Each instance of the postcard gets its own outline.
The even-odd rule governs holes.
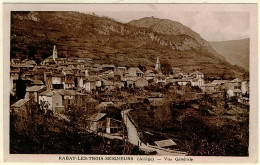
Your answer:
[[[4,162],[39,162],[116,163],[218,163],[225,162],[236,163],[247,162],[256,163],[258,159],[258,128],[257,124],[258,112],[257,104],[258,64],[257,57],[258,49],[257,4],[176,4],[171,3],[161,4],[35,4],[4,3],[4,68],[3,72],[4,78]]]

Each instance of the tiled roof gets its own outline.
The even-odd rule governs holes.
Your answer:
[[[32,92],[39,91],[39,90],[44,88],[46,86],[33,86],[26,89],[27,92]]]
[[[157,141],[153,142],[160,147],[165,147],[177,145],[173,140],[169,139],[165,140]]]
[[[19,108],[20,107],[29,101],[29,99],[21,99],[15,103],[10,106],[12,107]]]
[[[35,80],[31,83],[33,84],[38,85],[43,85],[44,83],[40,80]]]
[[[97,113],[93,115],[86,120],[91,121],[98,121],[104,117],[105,115],[106,117],[106,113]]]
[[[227,80],[216,80],[212,81],[212,84],[223,84],[227,82]]]

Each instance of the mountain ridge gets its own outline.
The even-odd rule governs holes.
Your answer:
[[[186,34],[194,38],[211,53],[212,53],[222,59],[225,60],[224,56],[223,56],[219,54],[211,47],[210,43],[201,37],[200,34],[194,31],[190,28],[180,23],[181,22],[174,21],[167,19],[162,19],[154,17],[146,17],[136,20],[129,21],[128,24],[133,25],[139,27],[144,27],[149,28],[156,32],[163,34],[174,35]]]
[[[238,65],[246,69],[247,70],[249,70],[249,60],[250,42],[250,38],[245,38],[243,39],[236,40],[218,41],[211,41],[210,43],[213,48],[219,53],[223,55],[230,63],[234,65]]]
[[[245,72],[241,68],[231,65],[224,60],[208,51],[206,47],[202,45],[195,39],[187,34],[171,35],[159,33],[148,28],[135,26],[118,22],[108,18],[76,12],[12,12],[11,27],[11,58],[18,57],[23,59],[28,58],[38,59],[40,61],[46,58],[52,54],[53,44],[57,45],[60,57],[86,57],[93,58],[94,62],[105,63],[109,63],[117,65],[132,66],[144,65],[150,68],[154,67],[156,57],[160,56],[163,61],[167,61],[174,67],[180,67],[187,72],[191,72],[195,70],[199,70],[211,76],[215,76],[223,74],[240,76]],[[215,68],[210,70],[208,68]]]

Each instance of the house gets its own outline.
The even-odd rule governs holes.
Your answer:
[[[211,84],[216,85],[223,85],[228,81],[226,80],[213,80],[211,83]]]
[[[117,120],[109,117],[108,116],[106,113],[96,113],[94,114],[86,120],[87,124],[86,128],[88,131],[97,133],[100,132],[111,134],[118,134],[122,133],[123,124],[122,121]]]
[[[44,72],[46,68],[43,66],[35,66],[33,69],[34,75],[34,79],[37,80],[43,80],[44,78]]]
[[[102,71],[101,75],[110,75],[114,73],[114,71],[110,70],[108,70],[103,72]]]
[[[99,103],[98,102],[98,101],[93,98],[88,98],[86,101],[86,105],[87,109],[92,109],[93,111],[96,107],[96,105],[97,107]]]
[[[55,60],[57,64],[64,64],[65,63],[67,59],[65,58],[56,58]]]
[[[240,89],[241,91],[241,84],[242,84],[240,79],[235,79],[231,81],[227,81],[225,85],[225,86],[227,90],[231,89],[232,91],[236,89]]]
[[[32,120],[34,120],[32,115],[31,114],[39,113],[39,108],[37,105],[37,103],[33,102],[28,99],[21,99],[10,106],[10,112],[11,114],[15,114],[16,118],[13,122],[14,122],[13,124],[17,126],[16,129],[17,132],[23,132],[24,134],[25,128],[28,132],[28,127],[27,123],[31,121]]]
[[[62,90],[64,89],[56,90],[50,90],[50,89],[39,94],[39,104],[45,107],[44,109],[48,109],[51,110],[56,113],[60,113],[55,110],[58,109],[62,109],[60,108],[67,109],[72,102],[77,102],[77,100],[81,99],[85,99],[84,97],[85,95],[75,91],[76,90]]]
[[[123,75],[122,71],[116,70],[114,73],[114,80],[117,81],[121,81],[123,79]]]
[[[84,88],[84,80],[85,76],[84,73],[81,72],[81,73],[75,75],[75,81],[74,79],[75,84],[75,87]]]
[[[104,89],[109,90],[114,89],[115,85],[114,87],[114,83],[115,82],[104,79],[102,79],[101,81],[102,83],[102,87],[103,85]]]
[[[122,133],[122,129],[124,125],[122,122],[122,121],[117,120],[109,117],[107,117],[106,129],[106,133],[111,134],[120,133],[118,134]]]
[[[75,87],[75,83],[74,80],[71,80],[67,79],[67,81],[65,77],[65,82],[64,80],[63,85],[64,89],[71,89]]]
[[[106,126],[107,122],[105,117],[106,117],[107,114],[105,113],[98,113],[94,114],[86,120],[87,124],[86,129],[91,132],[104,132],[106,130]]]
[[[159,96],[149,96],[148,99],[150,104],[154,106],[162,105],[164,101],[164,98]]]
[[[166,84],[166,76],[165,76],[162,74],[156,74],[154,78],[154,82],[158,84]]]
[[[52,88],[52,73],[50,72],[44,72],[44,81],[47,88]]]
[[[241,98],[242,96],[242,91],[239,89],[235,89],[233,90],[234,96]]]
[[[26,89],[25,99],[29,99],[38,103],[39,101],[39,94],[44,91],[46,90],[46,86],[33,86]]]
[[[59,73],[53,73],[51,78],[52,80],[52,88],[57,89],[63,89],[64,87],[64,78],[63,74]]]
[[[210,93],[216,92],[216,88],[215,90],[216,86],[217,85],[211,84],[205,84],[200,87],[200,88],[203,92]]]
[[[153,80],[155,76],[154,72],[151,70],[147,70],[144,75],[146,80],[149,80],[147,81],[152,80]]]
[[[36,86],[41,86],[45,84],[40,80],[33,80],[31,84],[31,85]]]
[[[167,148],[178,145],[171,139],[167,139],[165,140],[155,141],[154,143],[159,147],[163,148]]]
[[[53,100],[53,97],[52,96],[57,92],[59,91],[53,90],[47,90],[43,92],[39,94],[39,101],[38,103],[43,107],[44,107],[45,110],[49,109],[50,110],[54,110],[56,105],[57,105],[57,102],[61,102],[59,103],[58,104],[58,105],[62,105],[62,99],[58,99],[57,95],[55,99],[57,100]]]
[[[58,90],[58,92],[62,97],[62,107],[63,105],[65,109],[68,109],[69,107],[72,103],[76,103],[77,104],[79,102],[85,101],[86,97],[85,96],[87,95],[78,92],[74,90]]]
[[[246,94],[249,93],[249,82],[247,81],[242,81],[241,84],[241,88],[242,94]]]
[[[133,77],[135,77],[131,75],[127,72],[126,71],[123,75],[123,79],[121,80],[126,81],[133,81]]]
[[[205,84],[203,83],[205,82],[203,78],[193,78],[191,82],[191,86],[196,86],[200,87]]]
[[[145,78],[141,77],[139,78],[137,78],[137,79],[132,82],[134,82],[133,85],[135,87],[142,88],[146,86],[148,86],[148,82]]]
[[[204,78],[204,74],[198,71],[196,71],[192,73],[191,72],[191,76],[194,78]]]
[[[168,79],[167,81],[174,84],[182,86],[187,86],[185,85],[191,84],[192,79],[188,78],[184,79]]]
[[[102,102],[96,107],[97,108],[95,109],[104,110],[108,107],[110,107],[114,106],[113,102]]]
[[[30,99],[21,99],[19,100],[13,104],[11,106],[11,113],[20,113],[22,115],[26,115],[27,109],[27,107],[29,104]]]
[[[122,72],[124,72],[128,69],[125,67],[117,67],[116,70]]]
[[[137,67],[130,67],[128,70],[129,75],[135,77],[143,77],[144,73]]]
[[[184,72],[180,75],[182,75],[182,78],[189,78],[190,77],[189,73]]]
[[[85,78],[83,82],[84,85],[83,86],[86,91],[89,91],[96,90],[96,79],[92,78]]]
[[[105,71],[111,70],[114,71],[115,70],[115,66],[110,64],[103,64],[102,66],[102,70]]]

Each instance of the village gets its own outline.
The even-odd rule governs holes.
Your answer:
[[[145,142],[140,134],[144,134],[138,129],[138,123],[130,112],[133,111],[141,113],[142,109],[147,109],[151,111],[157,107],[163,105],[170,97],[177,104],[183,104],[181,98],[188,100],[195,100],[203,97],[206,95],[222,98],[228,106],[228,100],[232,100],[244,106],[249,106],[249,79],[242,80],[238,78],[231,80],[220,80],[206,81],[204,74],[199,71],[195,71],[191,73],[186,73],[180,68],[172,67],[170,73],[166,75],[162,73],[160,59],[158,56],[156,61],[154,69],[144,69],[140,67],[134,67],[116,66],[112,64],[101,64],[95,63],[91,58],[79,58],[75,57],[63,58],[58,57],[58,48],[54,45],[53,50],[53,54],[39,64],[32,60],[27,60],[11,59],[10,78],[10,95],[18,99],[10,100],[11,106],[10,113],[19,116],[21,122],[26,119],[26,114],[28,114],[28,106],[37,106],[45,113],[50,113],[59,120],[63,120],[67,122],[74,122],[82,131],[91,132],[104,137],[114,139],[125,140],[145,151],[150,152],[155,151],[160,155],[186,155],[185,151],[180,151],[175,147],[179,143],[170,138],[163,138]],[[165,115],[162,111],[161,118]],[[23,131],[21,127],[17,130]],[[174,98],[179,98],[177,102]],[[78,117],[70,117],[74,115]]]

